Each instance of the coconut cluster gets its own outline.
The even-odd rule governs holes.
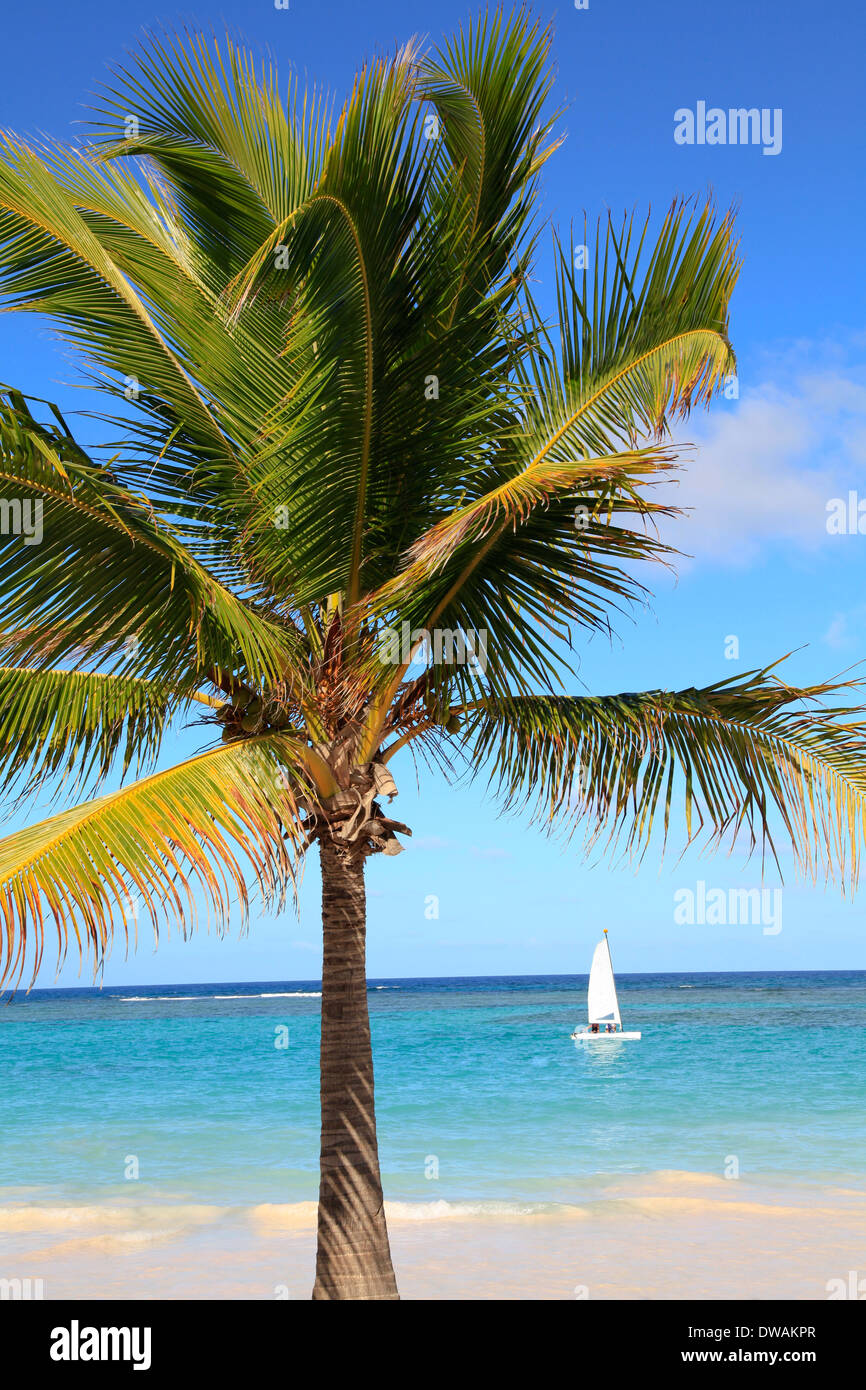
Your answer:
[[[232,701],[220,706],[215,716],[223,724],[222,741],[226,742],[246,736],[251,736],[271,730],[282,730],[291,726],[291,717],[283,706],[275,702],[267,702],[259,695],[252,693],[234,697]]]

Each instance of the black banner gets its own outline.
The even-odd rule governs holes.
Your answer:
[[[50,1302],[0,1301],[0,1331],[7,1354],[13,1342],[28,1368],[58,1383],[89,1380],[104,1374],[133,1377],[213,1374],[223,1384],[230,1366],[246,1365],[257,1373],[272,1369],[293,1381],[323,1344],[307,1340],[326,1330],[350,1327],[365,1340],[327,1343],[322,1369],[330,1379],[343,1365],[371,1379],[378,1364],[387,1382],[395,1379],[391,1342],[378,1339],[395,1331],[418,1337],[418,1365],[412,1368],[401,1339],[400,1378],[427,1380],[438,1365],[451,1378],[478,1362],[488,1375],[503,1366],[512,1382],[516,1370],[510,1360],[517,1350],[539,1362],[533,1380],[545,1375],[544,1366],[572,1357],[574,1379],[596,1378],[621,1383],[624,1376],[667,1375],[673,1370],[700,1378],[709,1369],[811,1370],[823,1379],[849,1370],[859,1356],[864,1330],[864,1311],[856,1300],[813,1302],[513,1302],[405,1302],[378,1308],[356,1304],[330,1307],[304,1302]],[[606,1364],[594,1364],[598,1347],[609,1347]]]

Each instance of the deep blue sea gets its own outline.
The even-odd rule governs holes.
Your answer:
[[[617,977],[624,1024],[643,1031],[641,1042],[576,1046],[568,1035],[585,1018],[586,976],[371,980],[369,990],[376,1068],[378,1128],[385,1191],[392,1201],[555,1203],[579,1200],[598,1176],[673,1170],[720,1174],[733,1154],[743,1175],[785,1181],[862,1181],[866,1140],[866,971],[769,974],[666,974]],[[135,1159],[136,1202],[239,1204],[309,1202],[317,1193],[319,996],[316,981],[32,991],[0,1006],[1,1109],[0,1198],[98,1205],[129,1197],[130,1159]]]

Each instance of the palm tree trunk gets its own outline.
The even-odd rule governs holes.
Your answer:
[[[334,839],[322,838],[320,845],[322,880],[323,956],[322,980],[320,1089],[321,1099],[321,1168],[318,1219],[317,1269],[313,1300],[399,1299],[390,1253],[379,1167],[374,1102],[374,1086],[365,965],[366,913],[363,858],[355,847],[341,846]]]

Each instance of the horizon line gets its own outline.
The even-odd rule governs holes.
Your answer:
[[[85,991],[96,993],[133,988],[142,989],[204,988],[229,985],[240,986],[290,984],[321,984],[321,977],[286,978],[245,980],[229,979],[206,981],[185,981],[144,983],[132,981],[127,984],[101,985],[67,985],[35,986],[25,991],[17,990],[11,997],[24,997],[45,992],[62,992]],[[617,971],[617,978],[692,975],[702,976],[757,975],[866,974],[866,966],[789,969],[779,970],[754,969],[732,970],[697,970]],[[507,980],[580,979],[588,977],[589,971],[563,973],[547,972],[528,974],[495,974],[477,975],[367,976],[367,983],[384,982],[407,982],[435,980]],[[3,989],[0,993],[0,998],[9,991]]]

